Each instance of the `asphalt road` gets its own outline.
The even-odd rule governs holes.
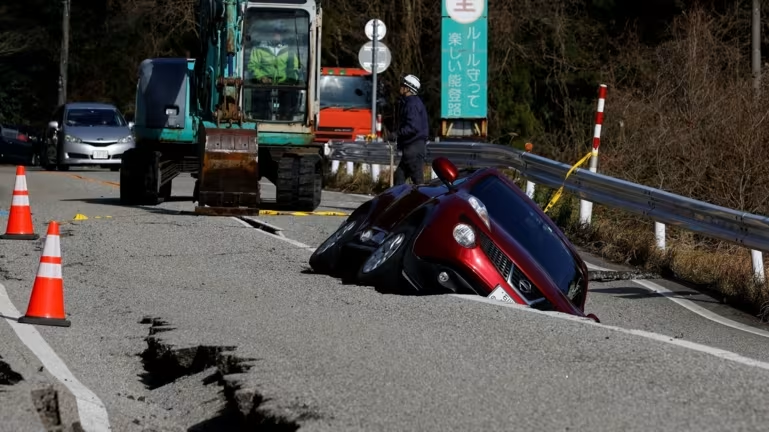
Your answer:
[[[242,414],[279,430],[466,430],[763,430],[769,418],[769,408],[762,399],[769,382],[769,339],[752,329],[768,330],[759,323],[700,294],[664,281],[639,281],[674,292],[661,297],[633,282],[592,283],[587,309],[602,318],[602,325],[456,296],[402,297],[347,284],[308,272],[307,260],[312,250],[344,220],[337,216],[262,216],[258,219],[282,229],[277,237],[231,218],[191,216],[192,178],[175,179],[174,200],[156,207],[125,207],[118,204],[117,173],[93,170],[50,173],[29,169],[27,175],[35,229],[43,237],[49,220],[61,221],[66,309],[73,326],[66,328],[18,325],[0,293],[5,319],[0,325],[0,424],[19,431],[38,430],[41,422],[33,404],[56,390],[64,427],[80,419],[85,426],[108,420],[113,431],[235,430]],[[24,314],[44,243],[40,241],[0,241],[0,281],[17,311]],[[0,166],[0,229],[5,229],[15,168]],[[325,192],[322,210],[351,212],[365,197]],[[593,257],[585,258],[596,266],[613,267]],[[28,328],[36,328],[41,338],[29,334]],[[268,183],[264,194],[275,193]],[[79,213],[89,219],[73,220]]]

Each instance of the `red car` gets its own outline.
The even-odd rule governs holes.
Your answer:
[[[349,278],[356,283],[386,289],[404,288],[415,293],[433,293],[448,292],[479,295],[550,311],[557,311],[599,321],[593,314],[584,314],[584,308],[588,286],[588,272],[584,262],[568,239],[541,209],[510,180],[494,168],[459,170],[447,158],[433,160],[433,168],[439,179],[424,185],[404,185],[393,187],[360,206],[312,255],[309,262],[315,272]]]

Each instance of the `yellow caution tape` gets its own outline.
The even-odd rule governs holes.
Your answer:
[[[264,210],[260,210],[258,215],[278,215],[301,216],[349,216],[349,214],[342,212],[321,211],[313,212],[292,212],[284,211]]]
[[[582,165],[590,159],[592,155],[592,151],[591,151],[570,168],[565,177],[562,185],[554,195],[544,210],[546,214],[550,209],[558,200],[561,196],[565,185],[565,182],[575,169]]]

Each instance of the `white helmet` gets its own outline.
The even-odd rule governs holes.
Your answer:
[[[421,86],[419,78],[413,75],[409,74],[404,77],[402,81],[402,85],[408,88],[415,93],[419,92]]]

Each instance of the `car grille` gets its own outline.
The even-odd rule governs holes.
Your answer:
[[[478,230],[478,232],[480,239],[480,247],[489,259],[494,265],[505,280],[507,280],[513,267],[513,263],[511,259],[506,256],[503,251],[496,246],[485,234]]]
[[[117,143],[118,142],[117,140],[111,141],[88,141],[84,140],[83,143],[86,144],[96,147],[105,147],[113,145]]]
[[[532,306],[536,303],[543,303],[542,307],[549,307],[549,302],[545,301],[544,295],[534,285],[502,250],[481,231],[477,230],[480,240],[480,246],[482,250],[498,271],[508,283],[512,287],[528,301]]]

